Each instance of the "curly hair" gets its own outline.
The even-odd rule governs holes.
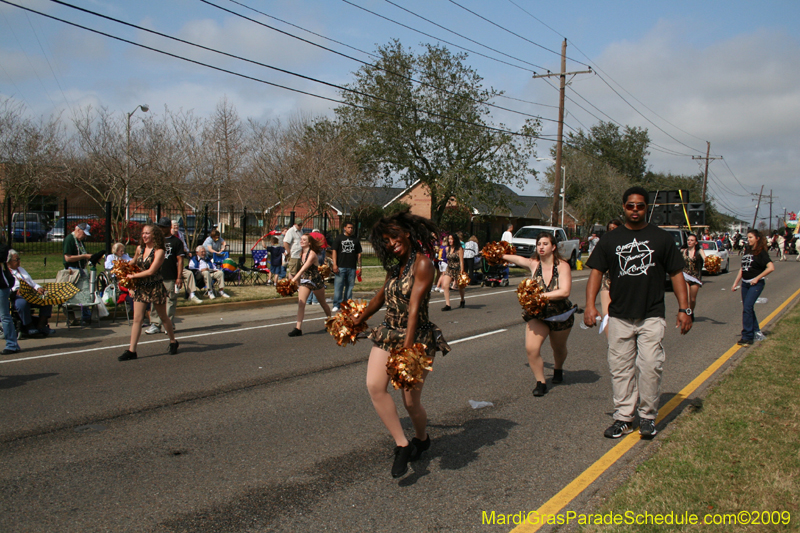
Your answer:
[[[452,249],[457,251],[457,250],[461,248],[462,243],[460,238],[457,233],[452,233],[454,234],[449,235],[445,242],[448,248],[449,248],[449,242],[448,244],[449,237],[453,237],[453,245]]]
[[[756,237],[757,241],[751,252],[753,256],[754,255],[758,255],[767,248],[766,238],[759,230],[752,228],[747,231],[748,234],[752,234]],[[749,244],[745,246],[749,248]]]
[[[153,245],[155,249],[165,250],[165,239],[163,233],[159,227],[151,224],[148,224],[144,226],[143,225],[142,230],[146,228],[151,228]],[[139,246],[143,254],[146,245],[142,242]]]
[[[376,255],[384,269],[390,271],[399,263],[398,258],[387,250],[387,243],[382,236],[387,235],[397,237],[406,231],[409,235],[409,240],[413,251],[420,251],[433,258],[436,254],[437,244],[440,238],[440,230],[431,220],[415,215],[410,214],[409,210],[405,209],[393,215],[381,218],[372,228],[370,240]]]

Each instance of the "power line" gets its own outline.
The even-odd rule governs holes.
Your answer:
[[[518,69],[533,73],[536,73],[533,70],[481,53],[440,38],[394,20],[390,18],[353,3],[348,0],[341,0],[345,3],[368,13],[414,32],[439,41],[468,52]],[[541,68],[539,66],[517,58],[518,61],[528,64],[537,68]]]
[[[387,73],[418,84],[424,86],[455,96],[456,93],[404,75],[404,74],[389,70],[329,48],[263,23],[213,3],[208,0],[198,0],[201,2],[248,21],[319,48],[357,62],[363,65],[379,69]],[[481,102],[473,99],[471,101],[484,105],[512,113],[536,119],[555,122],[554,120],[497,105],[487,102]],[[87,10],[87,12],[116,21],[115,19],[91,12]],[[250,61],[237,56],[231,56],[241,60]],[[50,0],[57,3],[63,3],[58,0]],[[195,46],[199,46],[208,50],[208,48],[188,43]],[[155,32],[158,35],[164,36],[166,35]],[[75,9],[83,10],[84,9],[75,7]],[[177,39],[181,42],[187,42],[180,39]],[[72,7],[70,4],[62,4]],[[255,64],[263,65],[260,62]],[[168,39],[173,37],[166,36]],[[240,5],[242,5],[238,2],[234,2]]]
[[[456,2],[455,0],[447,0],[451,3],[475,16],[500,29],[525,41],[533,45],[561,57],[561,52],[553,50],[531,40],[515,32],[504,27]],[[591,66],[586,63],[567,57],[570,60],[585,66]]]
[[[398,115],[381,110],[360,105],[279,84],[185,57],[95,29],[51,15],[23,6],[15,4],[7,0],[0,0],[0,2],[75,27],[122,42],[154,52],[214,70],[278,88],[343,105],[376,112],[390,116],[398,117]],[[521,137],[544,138],[539,136],[533,136],[496,127],[468,122],[464,120],[427,111],[426,115],[461,123],[473,127]],[[339,87],[333,84],[302,75],[267,66],[299,77],[334,87]],[[159,32],[139,27],[123,21],[119,21],[103,15],[98,16],[129,26],[159,35]],[[353,90],[348,91],[393,104],[393,102]],[[209,49],[222,55],[231,56],[231,54]],[[74,7],[57,0],[50,0],[70,7]],[[182,40],[169,36],[164,36],[178,41]],[[187,42],[188,44],[202,48],[207,48]],[[250,60],[242,59],[249,62],[257,63]],[[88,11],[81,8],[76,8],[82,11]]]
[[[464,39],[478,45],[507,57],[536,67],[543,70],[547,70],[545,67],[531,63],[505,53],[499,50],[484,44],[435,22],[416,13],[390,0],[383,0],[391,5],[437,27]]]
[[[261,15],[280,22],[325,40],[335,43],[366,55],[374,59],[380,59],[380,56],[338,40],[328,37],[298,25],[274,16],[254,8],[236,0],[229,0],[229,1],[246,9],[252,11]],[[557,106],[550,105],[500,94],[496,95],[496,97],[544,107],[557,108]],[[290,36],[295,37],[294,35],[286,33]],[[318,44],[309,41],[310,44]],[[365,64],[372,64],[362,61]],[[252,21],[258,23],[258,21]],[[359,61],[354,58],[350,58]]]

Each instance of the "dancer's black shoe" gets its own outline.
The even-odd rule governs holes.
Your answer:
[[[559,384],[563,382],[563,369],[554,369],[554,374],[551,380],[551,383],[555,384]]]
[[[449,311],[451,310],[451,306],[449,305],[447,305],[442,308],[442,311]]]
[[[294,328],[288,335],[289,337],[293,337],[302,336],[302,332],[300,329],[296,328]]]
[[[176,342],[171,342],[169,345],[169,353],[170,355],[174,355],[178,353],[179,341],[174,341]]]
[[[462,299],[460,303],[459,308],[465,308],[465,300]]]
[[[414,443],[409,443],[406,447],[395,446],[395,457],[391,471],[392,477],[397,478],[403,476],[408,470],[408,463],[414,450]]]
[[[431,440],[429,436],[430,435],[426,435],[426,440],[422,441],[414,437],[411,442],[414,447],[414,451],[412,455],[410,460],[413,461],[419,460],[423,452],[428,450],[430,448]]]
[[[130,350],[126,350],[122,355],[118,357],[118,361],[126,361],[136,359],[138,357],[136,352],[131,352]]]
[[[547,392],[547,388],[546,383],[542,382],[537,382],[535,389],[533,391],[533,396],[538,397],[544,396]]]

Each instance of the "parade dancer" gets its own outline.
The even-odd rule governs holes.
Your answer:
[[[737,344],[744,346],[751,345],[761,334],[754,308],[755,303],[763,291],[765,284],[765,277],[774,271],[774,265],[768,253],[766,240],[757,229],[750,229],[747,234],[747,244],[744,248],[740,270],[732,287],[731,291],[738,291],[741,281],[743,311],[743,327],[741,337]]]
[[[165,258],[165,246],[164,235],[158,227],[153,225],[145,225],[142,229],[139,245],[131,262],[139,267],[141,271],[137,273],[127,275],[127,279],[137,279],[133,292],[134,312],[129,349],[117,358],[120,362],[137,358],[137,346],[141,333],[141,326],[148,302],[156,309],[170,340],[169,353],[173,355],[177,353],[179,344],[175,337],[172,321],[167,313],[166,305],[168,296],[161,272],[161,267]]]
[[[523,318],[527,323],[525,343],[529,364],[537,382],[532,395],[538,397],[545,395],[547,391],[541,348],[545,340],[549,337],[554,356],[554,374],[551,381],[555,385],[563,382],[563,365],[567,356],[567,341],[573,325],[575,308],[569,300],[572,280],[570,264],[560,257],[554,235],[548,232],[541,232],[537,238],[536,250],[531,259],[515,255],[502,255],[503,261],[525,268],[529,268],[533,279],[537,282],[544,295],[549,301],[542,316],[533,317],[523,312]],[[559,320],[546,320],[549,318],[556,318]]]
[[[300,239],[301,253],[300,268],[292,278],[292,282],[299,283],[298,292],[298,307],[296,327],[287,335],[291,337],[302,336],[302,325],[304,318],[306,302],[313,291],[326,315],[331,317],[331,310],[327,303],[325,295],[325,283],[318,269],[318,255],[321,250],[321,245],[317,240],[308,235],[303,235]]]
[[[441,311],[450,311],[450,288],[453,281],[458,281],[459,274],[465,271],[464,266],[464,249],[462,248],[460,239],[456,234],[452,234],[447,237],[447,245],[444,252],[446,258],[447,268],[443,275],[440,284],[443,288],[446,306]],[[465,295],[465,288],[459,286],[458,288],[461,299],[459,307],[464,309],[465,305],[464,293]]]
[[[683,254],[685,265],[683,272],[684,278],[686,282],[689,301],[689,306],[692,310],[691,320],[694,321],[694,310],[696,306],[697,295],[702,284],[702,270],[705,260],[705,255],[699,243],[695,234],[689,234],[687,238],[687,247],[683,250]]]
[[[421,403],[422,383],[412,390],[402,390],[402,400],[414,427],[415,436],[409,441],[404,432],[393,400],[387,389],[390,380],[386,367],[391,349],[398,347],[410,348],[417,342],[426,346],[428,356],[433,357],[438,350],[444,354],[451,351],[439,328],[428,320],[428,305],[435,272],[434,266],[429,257],[435,256],[439,231],[430,220],[409,214],[407,210],[382,219],[373,227],[370,239],[376,254],[387,273],[384,288],[373,297],[362,315],[355,320],[355,325],[364,322],[385,304],[387,309],[383,323],[373,330],[369,337],[375,344],[369,355],[366,383],[374,408],[396,443],[395,456],[391,471],[393,477],[400,477],[407,472],[409,461],[418,459],[430,446],[431,440],[427,433],[427,413]],[[425,371],[423,381],[429,372]]]

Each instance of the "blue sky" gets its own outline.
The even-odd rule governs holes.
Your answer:
[[[588,1],[538,2],[527,0],[456,0],[459,4],[544,47],[559,52],[563,36],[568,39],[569,70],[585,70],[584,62],[599,68],[600,75],[575,77],[567,94],[587,111],[568,101],[566,124],[574,128],[591,127],[599,118],[648,129],[654,145],[649,162],[654,171],[695,174],[700,166],[689,156],[704,154],[706,140],[711,142],[712,154],[726,158],[711,164],[710,191],[723,209],[752,221],[756,201],[751,196],[762,184],[777,197],[772,210],[800,209],[800,52],[800,1],[728,1],[612,2]],[[165,109],[192,109],[198,116],[208,116],[223,96],[233,103],[242,118],[285,118],[295,113],[330,114],[333,104],[169,58],[0,4],[0,95],[23,101],[33,116],[60,113],[67,120],[77,108],[103,106],[122,114],[145,102],[155,114]],[[295,40],[196,0],[127,1],[73,0],[74,5],[247,58],[338,84],[348,83],[359,64]],[[347,0],[355,4],[432,35],[515,64],[521,69],[470,53],[467,61],[490,85],[513,97],[544,105],[502,100],[498,104],[556,119],[557,92],[543,80],[531,80],[528,62],[553,71],[559,70],[559,56],[492,25],[447,0],[394,2],[410,11],[512,57],[503,56],[441,29],[383,0]],[[238,0],[242,4],[367,52],[395,37],[410,48],[435,40],[377,17],[340,0]],[[43,0],[9,0],[37,10],[125,38],[279,84],[336,98],[334,89],[181,45]],[[369,56],[311,35],[226,0],[208,1],[364,60]],[[493,120],[515,128],[523,120],[519,115],[496,113]],[[547,156],[552,144],[540,141],[538,154]],[[536,195],[540,186],[533,180],[524,191]],[[615,87],[632,106],[613,93],[603,80]],[[544,134],[555,133],[553,122],[545,122]]]

